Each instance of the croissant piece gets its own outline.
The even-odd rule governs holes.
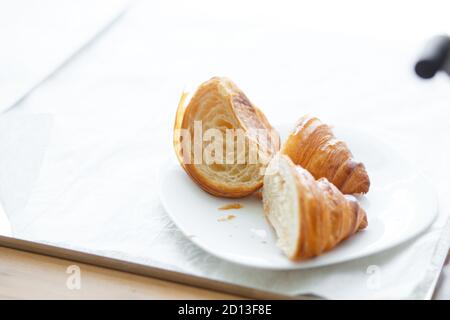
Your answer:
[[[274,156],[266,170],[266,174],[264,179],[263,198],[264,211],[267,219],[274,228],[278,238],[277,245],[291,260],[303,260],[317,256],[333,248],[342,241],[358,231],[367,227],[368,224],[366,214],[353,196],[345,196],[332,184],[325,177],[316,181],[308,171],[294,164],[290,158],[280,153]]]
[[[262,186],[264,170],[273,155],[278,151],[280,146],[279,137],[266,118],[262,111],[253,105],[242,91],[230,80],[226,78],[215,77],[200,85],[186,106],[187,95],[183,94],[177,110],[174,128],[174,148],[180,163],[190,177],[203,189],[212,195],[233,198],[242,197],[252,193]]]
[[[314,117],[304,116],[299,121],[294,130],[289,136],[282,147],[281,152],[289,156],[295,164],[298,164],[307,170],[317,179],[324,177],[334,184],[343,194],[367,193],[369,191],[370,181],[364,165],[360,162],[355,161],[351,152],[347,146],[343,141],[336,139],[330,127]]]

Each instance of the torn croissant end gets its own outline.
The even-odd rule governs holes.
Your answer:
[[[187,104],[187,93],[182,94],[175,118],[173,144],[179,162],[188,175],[203,189],[212,195],[233,198],[243,197],[252,193],[262,186],[264,170],[272,156],[278,151],[280,146],[279,137],[261,110],[254,106],[240,89],[229,78],[215,77],[200,85],[200,86]],[[202,136],[200,143],[201,148],[200,161],[195,160],[200,158],[196,155],[195,126],[200,121],[203,134],[210,129],[216,129],[224,138],[230,129],[234,132],[242,133],[245,146],[243,150],[233,145],[232,162],[228,161],[228,150],[224,144],[221,150],[222,156],[221,161],[207,162],[204,158],[204,151],[209,149]],[[263,145],[259,137],[255,136],[254,129],[263,130],[267,133],[267,139]],[[251,162],[250,151],[254,147],[260,161]],[[186,142],[181,134],[183,130],[193,139],[194,143]],[[217,155],[216,150],[213,155]]]
[[[291,260],[303,260],[317,256],[332,249],[345,239],[360,230],[366,228],[368,224],[365,212],[356,201],[344,195],[332,184],[325,177],[316,181],[308,171],[294,164],[288,156],[281,154],[276,154],[267,168],[264,180],[263,197],[264,212],[268,220],[275,230],[278,238],[277,245]]]
[[[175,119],[174,127],[173,144],[175,151],[177,157],[179,161],[181,166],[184,168],[184,162],[182,154],[181,143],[181,131],[182,123],[186,106],[186,101],[189,94],[188,92],[183,92],[180,98],[177,109]]]
[[[370,180],[364,165],[360,162],[355,161],[352,154],[347,145],[343,141],[336,139],[330,127],[314,117],[308,116],[304,116],[298,122],[292,133],[288,137],[281,149],[282,153],[288,155],[294,163],[301,166],[307,170],[317,179],[324,177],[334,184],[339,190],[345,194],[353,194],[368,193],[370,185]]]

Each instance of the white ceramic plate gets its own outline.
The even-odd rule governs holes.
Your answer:
[[[243,199],[225,199],[212,196],[200,189],[187,175],[176,162],[164,168],[160,178],[160,195],[164,208],[178,227],[189,239],[208,252],[218,257],[238,264],[267,269],[294,269],[311,268],[338,263],[369,255],[393,247],[418,235],[430,226],[437,214],[437,203],[434,190],[430,182],[388,144],[371,135],[348,128],[334,128],[336,135],[347,142],[356,158],[365,164],[371,180],[371,186],[368,194],[360,198],[360,202],[368,215],[369,225],[367,229],[351,237],[329,252],[319,257],[303,262],[293,262],[286,258],[276,246],[276,238],[274,232],[264,218],[261,201],[254,195]],[[242,209],[221,211],[217,209],[224,205],[237,202],[243,205]],[[230,214],[235,215],[234,219],[222,221],[222,217]],[[282,137],[286,132],[286,126],[279,126]]]

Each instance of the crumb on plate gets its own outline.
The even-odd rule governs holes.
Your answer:
[[[244,206],[242,204],[238,203],[231,203],[233,204],[228,204],[218,208],[220,210],[227,210],[236,209],[240,209]]]
[[[232,214],[227,215],[223,216],[222,216],[217,219],[217,221],[221,222],[224,221],[228,221],[234,219],[236,216]]]

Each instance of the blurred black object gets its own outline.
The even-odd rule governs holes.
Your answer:
[[[438,71],[444,71],[450,75],[450,37],[446,35],[441,35],[430,39],[426,45],[415,66],[415,71],[418,76],[425,79],[429,79],[435,76]]]

